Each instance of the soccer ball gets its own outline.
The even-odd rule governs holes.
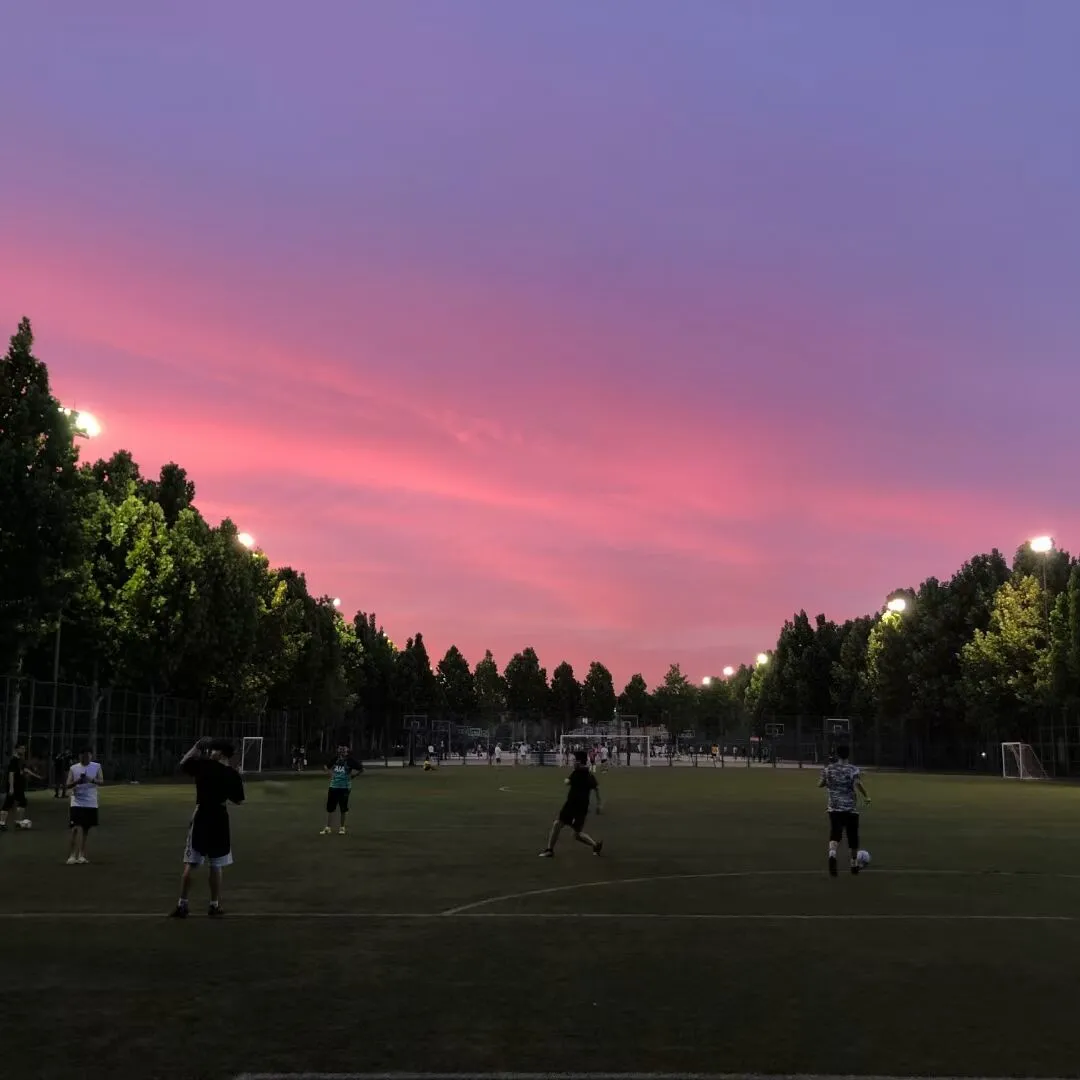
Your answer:
[[[32,822],[28,819],[24,819],[15,823],[17,828],[29,830],[32,826]]]
[[[866,850],[859,850],[856,856],[856,860],[859,866],[863,868],[867,867],[871,861],[871,854]]]

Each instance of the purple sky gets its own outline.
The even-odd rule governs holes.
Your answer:
[[[98,4],[43,2],[0,11],[0,320],[31,316],[60,398],[95,411],[107,427],[95,453],[129,447],[147,472],[174,458],[190,470],[209,518],[231,515],[278,562],[305,569],[312,588],[378,614],[396,639],[422,629],[436,654],[455,641],[473,662],[490,646],[500,662],[532,643],[547,666],[604,659],[620,682],[639,669],[653,682],[673,660],[696,679],[772,645],[780,622],[801,606],[842,618],[879,607],[888,589],[951,573],[967,555],[1045,532],[1080,548],[1076,471],[1080,451],[1080,5],[1071,0],[872,3],[756,0],[256,3]]]

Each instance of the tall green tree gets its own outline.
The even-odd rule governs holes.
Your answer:
[[[188,479],[186,471],[175,463],[167,463],[161,470],[158,480],[149,482],[144,485],[145,496],[162,507],[167,524],[174,525],[182,511],[192,506],[195,499],[195,484]]]
[[[621,714],[638,717],[637,725],[644,726],[650,723],[652,712],[650,695],[646,681],[641,673],[635,673],[628,681],[619,697],[618,706]]]
[[[551,712],[557,723],[564,731],[572,729],[581,713],[581,688],[576,678],[572,665],[564,661],[557,666],[552,675],[550,691],[551,705]]]
[[[23,318],[0,362],[0,505],[3,522],[0,531],[0,666],[7,672],[20,671],[27,652],[55,625],[76,587],[76,576],[83,558],[82,495],[84,490],[76,467],[77,457],[71,423],[51,393],[47,368],[33,353],[33,334],[29,321]]]
[[[538,656],[532,647],[527,647],[520,652],[514,655],[508,663],[504,673],[507,706],[512,712],[521,715],[542,713],[547,703],[548,691],[546,671],[540,664]]]
[[[1035,742],[1039,725],[1049,701],[1051,678],[1049,634],[1041,585],[1033,577],[1017,574],[998,589],[987,631],[977,630],[962,651],[963,668],[970,700],[982,720],[984,733]]]
[[[450,714],[460,720],[464,720],[474,715],[477,707],[475,686],[472,672],[466,659],[457,647],[452,644],[437,666],[437,679],[442,700]]]
[[[490,720],[507,707],[507,690],[506,685],[490,650],[486,650],[484,656],[477,664],[474,671],[474,683],[478,709]]]
[[[600,661],[593,661],[582,685],[582,709],[591,724],[611,724],[614,720],[617,707],[617,698],[611,673]]]
[[[669,668],[661,684],[654,692],[654,708],[659,721],[667,727],[669,731],[676,733],[683,730],[694,720],[696,689],[683,673],[679,664],[673,663]]]

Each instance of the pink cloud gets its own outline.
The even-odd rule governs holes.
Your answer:
[[[108,428],[95,453],[127,446],[149,473],[169,459],[181,462],[199,486],[200,504],[211,517],[229,515],[259,540],[273,559],[306,570],[313,589],[343,596],[347,606],[377,611],[397,638],[423,629],[434,653],[456,640],[474,661],[489,646],[504,660],[530,642],[550,669],[564,657],[583,670],[594,657],[610,663],[620,681],[640,667],[654,681],[673,659],[710,672],[770,645],[781,620],[799,605],[844,617],[874,607],[887,589],[933,573],[948,574],[967,555],[996,543],[1009,547],[1040,514],[1037,495],[990,496],[948,480],[913,486],[900,469],[869,468],[873,434],[826,401],[807,410],[809,375],[800,369],[770,397],[757,378],[754,394],[713,379],[696,395],[691,377],[668,378],[658,330],[627,315],[596,328],[571,301],[553,326],[542,303],[494,283],[480,299],[474,284],[349,269],[350,276],[314,285],[303,266],[270,271],[250,256],[208,249],[205,265],[186,265],[174,245],[152,262],[128,239],[83,247],[84,235],[64,236],[56,222],[36,234],[31,213],[19,227],[6,227],[0,292],[33,317],[58,396],[99,413]],[[834,336],[823,314],[786,332],[769,324],[770,306],[760,299],[728,323],[733,349],[750,342],[771,365],[789,348],[805,357],[802,335]],[[587,363],[596,351],[623,358],[642,374],[623,379]],[[663,341],[668,352],[700,353],[711,331]],[[1080,519],[1074,512],[1054,527],[1075,529]]]

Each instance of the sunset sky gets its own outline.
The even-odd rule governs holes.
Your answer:
[[[799,607],[841,619],[879,608],[890,589],[950,573],[970,554],[1046,532],[1080,549],[1080,5],[1071,0],[651,0],[392,0],[155,4],[42,0],[0,11],[0,317],[5,337],[28,314],[60,399],[98,414],[106,428],[93,456],[125,446],[151,474],[171,459],[187,468],[209,519],[231,516],[278,563],[305,570],[312,591],[342,596],[346,609],[375,611],[395,640],[422,630],[436,659],[453,641],[473,663],[490,647],[500,664],[529,643],[547,667],[603,659],[620,685],[636,670],[653,683],[674,660],[694,679],[751,658]]]

